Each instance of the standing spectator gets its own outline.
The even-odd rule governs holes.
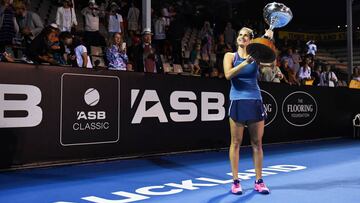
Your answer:
[[[63,6],[59,7],[58,6],[56,17],[56,24],[58,25],[61,32],[70,32],[75,33],[76,29],[77,24],[78,25],[76,16],[74,8],[71,0],[63,0]]]
[[[123,36],[124,30],[123,16],[119,13],[120,11],[120,9],[118,5],[114,2],[112,2],[110,6],[110,8],[108,20],[108,27],[109,39],[113,38],[113,36],[117,33],[121,33]]]
[[[308,47],[307,55],[311,57],[312,60],[314,60],[317,50],[317,47],[314,40],[311,40],[306,43],[306,44]]]
[[[200,32],[200,36],[201,38],[203,43],[205,43],[204,46],[205,49],[207,49],[206,51],[209,55],[209,59],[210,57],[212,47],[213,35],[213,30],[210,25],[210,23],[209,21],[205,21],[203,26]]]
[[[134,2],[132,2],[128,12],[127,18],[128,22],[128,30],[129,32],[133,32],[137,34],[139,30],[139,20],[140,12],[138,8],[136,7]]]
[[[230,44],[233,49],[234,49],[235,46],[236,32],[232,27],[232,25],[229,21],[226,25],[224,32],[224,36],[225,44]]]
[[[310,58],[306,58],[305,61],[304,65],[301,67],[298,73],[298,79],[302,84],[306,84],[305,83],[306,80],[311,80],[311,69],[309,65],[309,64],[311,61],[311,59]]]
[[[158,49],[160,54],[163,54],[164,45],[166,38],[166,22],[164,17],[160,15],[160,12],[156,17],[154,25],[154,44],[155,44],[157,49]]]
[[[190,61],[189,59],[191,70],[191,74],[195,75],[199,75],[201,70],[199,64],[201,57],[201,46],[200,44],[196,44],[193,48],[193,49],[190,54]]]
[[[172,55],[173,63],[176,64],[181,64],[182,62],[182,45],[181,43],[183,35],[184,37],[185,27],[184,20],[182,15],[178,14],[175,13],[173,17],[174,19],[170,25],[169,29],[168,34],[172,48]]]
[[[74,50],[76,62],[75,64],[77,67],[88,68],[93,68],[86,46],[84,46],[84,42],[83,41],[82,36],[76,36],[75,39],[74,45],[75,49]]]
[[[163,8],[161,10],[162,16],[164,17],[166,24],[167,28],[168,27],[170,26],[170,22],[171,16],[169,12],[169,8],[168,10],[169,5],[167,4],[165,4]]]
[[[325,67],[325,71],[321,74],[320,81],[320,86],[324,86],[333,87],[337,86],[338,80],[334,72],[332,70],[331,72],[331,67],[328,63]]]
[[[223,61],[225,53],[230,52],[232,52],[232,49],[229,50],[227,47],[227,44],[225,44],[224,37],[224,36],[222,33],[218,38],[218,43],[217,43],[215,48],[216,56],[216,63],[215,68],[219,69],[218,70],[218,74],[221,79],[224,75],[223,66]]]
[[[138,72],[161,73],[163,72],[162,62],[161,59],[156,50],[151,43],[152,41],[152,34],[150,29],[145,29],[142,33],[142,43],[135,47],[132,51],[131,56],[134,58],[130,61],[133,61],[135,66],[135,71]]]
[[[19,31],[18,38],[22,40],[22,45],[26,47],[28,47],[33,39],[43,30],[44,26],[42,21],[39,15],[38,14],[28,10],[29,5],[26,4],[25,1],[19,1],[14,5],[15,9],[17,17],[16,17],[18,25],[19,25]]]
[[[11,2],[13,1],[9,0],[0,0],[0,52],[3,53],[6,49],[11,48],[15,35],[19,32],[19,27],[16,20],[15,16],[15,12]]]
[[[84,38],[83,42],[84,42],[88,49],[92,46],[98,46],[105,47],[106,45],[105,38],[100,34],[99,29],[99,20],[100,16],[103,16],[102,10],[101,12],[96,4],[95,0],[89,0],[89,2],[88,6],[84,8],[81,12],[82,14],[85,18],[85,27]]]
[[[106,53],[107,60],[109,63],[108,65],[110,70],[123,70],[123,71],[127,70],[128,57],[126,53],[126,44],[124,43],[123,42],[122,34],[120,33],[115,33],[113,36],[111,45],[110,46],[107,50]]]

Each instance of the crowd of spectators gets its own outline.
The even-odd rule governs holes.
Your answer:
[[[79,0],[75,6],[73,0],[51,1],[58,5],[55,19],[51,19],[49,25],[44,25],[40,16],[30,9],[31,0],[0,0],[0,43],[1,61],[81,67],[86,68],[107,68],[113,70],[159,73],[169,72],[169,67],[178,65],[187,69],[188,75],[218,78],[224,78],[222,63],[225,52],[235,52],[237,33],[231,22],[226,22],[222,27],[206,20],[202,21],[202,26],[198,27],[187,28],[188,17],[177,9],[179,2],[172,4],[165,4],[160,7],[152,9],[152,29],[142,29],[141,24],[141,12],[135,2],[140,1],[120,0]],[[276,42],[279,48],[277,60],[270,64],[261,64],[259,71],[259,80],[268,82],[285,83],[292,85],[341,86],[333,68],[327,64],[319,63],[316,59],[317,46],[314,41],[298,43]],[[242,25],[254,28],[255,32],[263,29],[263,24],[246,20]],[[195,37],[187,42],[184,38],[190,29]],[[359,70],[355,67],[354,78],[359,79]],[[101,24],[106,28],[106,32],[101,32]],[[79,20],[83,20],[83,26],[79,27]],[[301,44],[308,46],[305,50]],[[183,1],[187,5],[190,1]]]

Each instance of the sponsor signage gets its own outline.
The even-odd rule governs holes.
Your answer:
[[[278,107],[276,99],[268,92],[264,90],[261,90],[262,97],[263,101],[263,103],[266,113],[267,116],[265,122],[265,126],[267,126],[271,124],[275,119],[277,115],[278,111]]]
[[[120,123],[120,82],[119,77],[64,73],[61,78],[60,132],[60,141],[62,146],[97,144],[112,143],[119,141]]]
[[[301,127],[308,125],[313,122],[317,115],[318,107],[316,100],[309,94],[305,92],[301,91],[297,91],[290,94],[284,99],[282,106],[282,113],[286,121],[290,124],[294,126]]]

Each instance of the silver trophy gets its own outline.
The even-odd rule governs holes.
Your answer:
[[[274,2],[266,5],[263,10],[263,14],[265,21],[270,27],[269,29],[272,30],[275,28],[283,27],[289,23],[292,19],[293,15],[290,9],[281,3]],[[247,47],[247,53],[254,58],[257,62],[264,63],[271,63],[275,60],[276,56],[275,51],[276,49],[272,41],[264,37],[262,37],[253,39],[251,43]]]
[[[286,26],[291,20],[293,16],[292,12],[291,11],[288,7],[281,3],[274,2],[266,5],[263,10],[263,14],[265,21],[270,27],[269,29],[272,30],[275,28],[280,28]]]

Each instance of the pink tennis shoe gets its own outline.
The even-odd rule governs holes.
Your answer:
[[[234,181],[231,187],[231,191],[233,194],[240,195],[242,194],[242,188],[240,184],[240,181],[238,180],[234,180]]]
[[[257,180],[259,181],[255,181],[255,185],[254,189],[260,193],[263,194],[269,194],[270,192],[270,191],[266,186],[262,179]]]

